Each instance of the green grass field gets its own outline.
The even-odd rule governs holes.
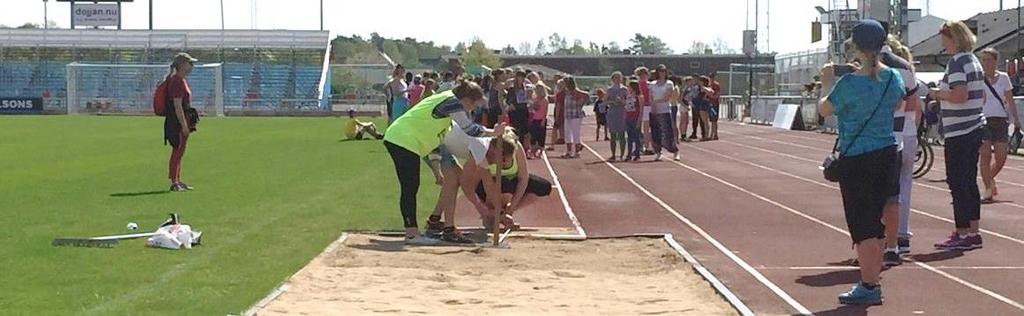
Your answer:
[[[343,231],[401,229],[397,205],[398,188],[391,161],[380,141],[341,141],[344,118],[205,118],[190,140],[181,176],[197,190],[183,193],[168,193],[167,160],[170,149],[162,143],[162,118],[150,117],[43,116],[0,116],[0,202],[0,310],[0,314],[19,315],[59,314],[110,315],[144,314],[219,315],[242,312],[314,257]],[[204,232],[204,245],[191,250],[175,251],[144,248],[144,239],[125,241],[114,249],[53,247],[49,243],[56,236],[92,236],[127,232],[126,223],[135,221],[147,232],[163,221],[169,212],[180,212],[183,221]],[[429,211],[438,191],[426,167],[420,192],[420,214]]]

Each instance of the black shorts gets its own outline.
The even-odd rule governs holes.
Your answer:
[[[995,143],[1008,143],[1009,125],[1007,118],[1003,117],[986,117],[986,123],[983,127],[983,140]]]
[[[597,123],[599,126],[603,126],[606,125],[607,120],[606,119],[606,115],[607,114],[598,112],[595,115]]]
[[[898,194],[898,179],[896,162],[898,158],[895,145],[856,156],[843,157],[844,174],[840,176],[840,186],[847,225],[854,245],[870,238],[881,239],[885,237],[883,224],[881,220],[884,207],[889,198]]]
[[[530,173],[526,189],[525,194],[533,194],[539,197],[547,196],[551,193],[552,185],[548,180]],[[501,191],[504,193],[514,194],[518,183],[518,177],[502,177]],[[476,187],[476,193],[479,199],[486,202],[486,193],[481,180]]]
[[[902,158],[903,151],[899,150],[896,154],[894,173],[893,180],[890,184],[891,187],[889,189],[892,194],[890,197],[888,202],[898,203],[900,192],[900,184],[899,180],[901,176],[901,172],[903,163]],[[903,150],[907,150],[909,149],[904,148]],[[915,151],[916,149],[910,149]]]
[[[528,110],[524,109],[518,109],[518,108],[508,112],[509,122],[510,126],[514,128],[516,133],[521,139],[525,136],[528,131],[529,125],[528,120],[529,114]]]

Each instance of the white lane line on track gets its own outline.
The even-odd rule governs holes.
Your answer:
[[[828,271],[841,270],[859,270],[859,267],[853,266],[801,266],[775,267],[759,266],[755,269],[768,271],[773,270],[824,270]],[[942,270],[1024,270],[1024,267],[1018,266],[934,266],[934,268]],[[900,266],[890,268],[890,270],[923,269],[919,267]]]
[[[725,132],[722,134],[734,135],[758,140],[776,143],[795,147],[827,153],[831,152],[831,150],[819,147],[810,146],[789,142],[769,139],[758,136],[754,136],[739,134],[737,133]],[[1024,184],[997,179],[996,182],[1013,186],[1024,188]],[[945,169],[937,165],[933,165],[932,169],[945,172]],[[1003,170],[1017,170],[1015,167],[1009,166],[1004,166]],[[935,158],[937,162],[940,157],[936,155]],[[785,136],[785,134],[779,134]]]
[[[693,149],[745,164],[762,169],[770,171],[796,179],[821,186],[833,189],[839,191],[838,186],[804,177],[770,167],[747,161],[746,161],[691,145],[684,145]],[[1006,235],[985,229],[980,229],[983,233],[1019,244],[1024,245],[1024,240],[1019,239]],[[948,223],[953,223],[955,221],[916,209],[911,207],[911,212],[934,219]],[[742,146],[747,145],[726,141],[722,141],[726,143],[736,144]]]
[[[741,146],[751,149],[767,152],[795,159],[820,164],[820,161],[816,161],[801,157],[772,150],[765,149],[755,146],[728,141],[722,141],[724,142]],[[824,150],[817,148],[793,144],[785,142],[769,140],[763,138],[752,136],[745,136],[738,134],[732,134],[750,138],[759,139],[777,143],[793,145],[798,147],[802,147],[819,151],[826,153],[831,152],[828,150]],[[914,184],[923,187],[942,192],[949,193],[949,189],[915,181]],[[1013,202],[1002,202],[998,203],[1020,209],[1024,209],[1024,205]],[[997,180],[999,182],[1024,187],[1024,185]]]
[[[775,201],[719,178],[677,161],[671,161],[673,163],[730,187],[785,210],[793,214],[804,218],[843,234],[849,236],[847,231]],[[975,290],[981,293],[1019,309],[1024,311],[1024,305],[992,291],[935,268],[927,264],[911,259],[907,259],[907,261],[962,285]],[[689,147],[695,148],[697,146],[685,145]]]
[[[574,213],[567,199],[563,188],[556,173],[553,169],[550,163],[546,152],[542,152],[542,158],[552,178],[552,182],[557,190],[565,211],[570,220],[574,226],[578,235],[585,239],[587,236],[578,219]]]
[[[585,148],[604,162],[604,164],[617,173],[675,217],[696,232],[739,266],[777,295],[798,312],[804,315],[809,315],[813,314],[812,312],[797,301],[791,296],[739,257],[731,250],[718,241],[703,229],[687,218],[683,216],[677,211],[637,182],[624,172],[612,164],[607,162],[603,157],[588,145],[584,143]]]

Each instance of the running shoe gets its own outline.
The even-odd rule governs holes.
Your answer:
[[[172,184],[170,187],[170,191],[173,192],[182,192],[187,191],[187,188],[184,187],[179,184]]]
[[[654,157],[654,161],[660,161],[662,158],[662,156],[660,152],[658,153],[656,153]]]
[[[441,234],[444,227],[444,222],[441,221],[439,216],[435,217],[436,216],[431,216],[428,220],[426,224],[425,230],[425,234],[429,236],[435,236]]]
[[[900,237],[897,241],[899,254],[908,254],[910,251],[910,238]]]
[[[971,248],[969,249],[976,249],[983,248],[983,242],[982,238],[980,234],[974,234],[976,235],[964,237],[966,238],[963,239],[969,244]]]
[[[883,255],[883,266],[888,267],[898,266],[902,264],[902,260],[898,252],[899,251],[886,251]]]
[[[442,240],[428,237],[425,235],[419,235],[417,236],[407,236],[405,240],[405,244],[407,245],[426,246],[430,246],[439,244]]]
[[[876,285],[873,289],[869,289],[861,282],[857,283],[850,291],[843,293],[838,296],[839,302],[843,304],[858,305],[880,305],[883,301],[881,287],[880,285]]]
[[[694,140],[698,139],[698,137],[696,133],[694,134],[692,134],[688,139]]]
[[[948,239],[935,244],[934,247],[941,250],[968,250],[973,249],[972,241],[967,238],[964,238],[954,231]],[[980,236],[978,240],[980,243]]]
[[[194,188],[187,184],[183,182],[179,182],[179,185],[185,189],[190,191],[195,189]]]
[[[676,152],[678,153],[675,153],[673,159],[676,161],[680,161],[681,159],[680,153]]]
[[[468,238],[461,232],[457,230],[453,227],[446,227],[441,234],[441,240],[445,242],[451,243],[462,244],[472,244],[476,242]]]
[[[655,154],[653,150],[647,149],[642,152],[643,155],[651,155]]]

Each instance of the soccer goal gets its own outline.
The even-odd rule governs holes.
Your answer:
[[[154,65],[148,64],[92,64],[70,63],[66,67],[68,114],[152,114],[153,94],[157,86],[169,72],[169,66],[165,64]],[[222,63],[196,65],[187,79],[192,95],[192,106],[204,114],[222,116],[224,113],[224,92]]]

